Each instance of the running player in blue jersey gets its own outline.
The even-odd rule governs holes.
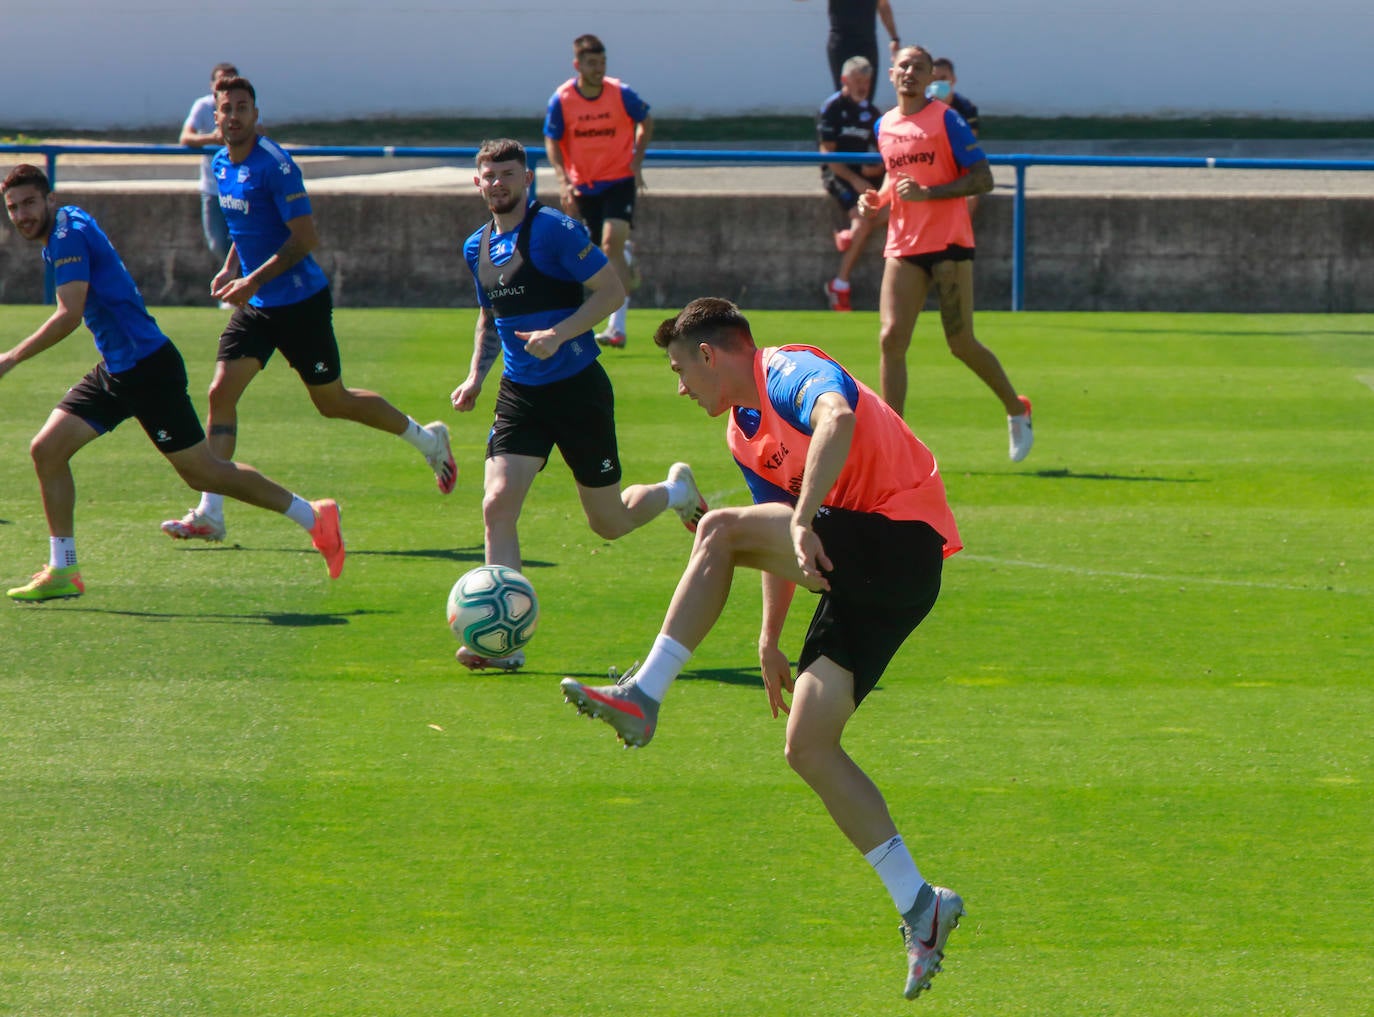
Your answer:
[[[18,364],[63,340],[85,320],[102,359],[60,402],[29,446],[39,480],[50,536],[50,559],[26,585],[7,590],[10,598],[25,602],[80,596],[85,589],[78,567],[74,536],[75,487],[69,461],[84,446],[132,416],[138,420],[154,444],[189,485],[285,514],[309,532],[316,547],[325,555],[331,577],[339,575],[345,554],[336,505],[332,500],[306,502],[248,466],[225,461],[212,453],[187,390],[187,378],[181,355],[147,311],[138,288],[111,243],[88,212],[71,205],[59,207],[45,174],[33,165],[18,165],[7,175],[2,188],[8,216],[24,239],[43,245],[42,257],[54,270],[57,308],[39,329],[0,356],[0,379]]]
[[[625,293],[617,273],[581,223],[554,209],[526,201],[532,177],[523,145],[507,138],[484,143],[477,154],[475,183],[494,217],[465,240],[462,252],[476,283],[479,311],[469,375],[451,394],[454,409],[471,412],[498,354],[505,362],[486,454],[483,509],[486,562],[521,568],[517,522],[526,496],[555,445],[571,469],[590,528],[606,540],[619,538],[671,507],[691,532],[706,508],[687,464],[674,463],[665,482],[621,488],[621,471],[614,420],[614,394],[590,328],[620,303]],[[464,666],[514,669],[524,662],[524,652],[496,660],[482,658],[464,646],[456,654]]]
[[[215,83],[216,122],[227,146],[215,155],[212,166],[233,244],[222,268],[212,282],[212,296],[237,308],[220,337],[216,367],[209,393],[209,439],[215,454],[231,460],[236,446],[239,399],[277,349],[301,377],[316,408],[324,417],[348,419],[402,437],[423,454],[443,494],[453,491],[457,473],[445,424],[438,421],[423,427],[374,392],[343,386],[341,362],[332,324],[332,302],[327,279],[311,253],[319,242],[300,170],[284,149],[257,133],[258,113],[253,85],[240,76]],[[222,498],[209,492],[182,519],[164,521],[162,530],[176,539],[222,540],[225,535]]]

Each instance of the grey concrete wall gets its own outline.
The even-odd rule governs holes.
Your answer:
[[[1098,196],[1051,194],[1028,199],[1026,309],[1302,312],[1374,312],[1374,197]],[[656,195],[641,206],[635,237],[645,283],[638,304],[676,308],[697,295],[725,295],[755,309],[825,308],[821,287],[838,263],[830,238],[834,205],[817,195]],[[484,219],[477,196],[440,194],[312,194],[322,245],[320,261],[330,275],[339,306],[475,306],[472,284],[458,252],[463,239]],[[102,223],[152,304],[208,304],[208,282],[216,267],[202,244],[196,194],[84,191],[75,200]],[[1010,307],[1011,198],[997,193],[984,199],[977,216],[976,300],[983,310]],[[0,303],[35,303],[42,299],[42,271],[36,249],[9,228],[0,233]],[[855,308],[876,308],[881,261],[877,238],[855,272]]]

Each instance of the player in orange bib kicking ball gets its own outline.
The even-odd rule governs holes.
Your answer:
[[[737,568],[754,568],[762,572],[762,623],[757,647],[771,714],[787,713],[786,756],[793,769],[816,792],[840,829],[874,868],[898,909],[907,955],[906,998],[915,998],[940,969],[947,938],[965,910],[959,894],[924,881],[877,788],[839,744],[847,722],[879,681],[892,657],[937,601],[943,560],[962,546],[934,457],[891,408],[819,349],[795,344],[759,350],[744,315],[728,300],[704,297],[661,325],[655,337],[679,379],[678,388],[714,417],[728,414],[727,441],[756,503],[706,512],[698,525],[692,553],[645,664],[615,685],[593,687],[566,677],[561,688],[579,710],[607,722],[627,745],[644,746],[655,734],[659,710],[669,688],[722,612]],[[795,676],[778,640],[797,585],[819,595]]]
[[[879,121],[877,137],[887,176],[881,191],[870,189],[861,196],[856,210],[867,218],[890,208],[880,304],[880,382],[883,399],[902,415],[908,387],[906,357],[917,318],[933,283],[938,294],[943,328],[950,351],[976,373],[1001,401],[1008,417],[1010,459],[1020,461],[1029,454],[1033,441],[1030,400],[1017,393],[996,355],[975,338],[973,327],[973,279],[974,237],[966,198],[992,190],[994,180],[987,160],[966,122],[945,103],[925,96],[935,74],[931,54],[917,45],[898,49],[890,73],[899,103]]]

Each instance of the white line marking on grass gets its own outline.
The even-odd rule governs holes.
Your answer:
[[[1362,374],[1360,375],[1355,375],[1357,380],[1365,384],[1372,389],[1374,389],[1374,374]]]
[[[966,553],[959,554],[964,560],[1003,566],[1048,570],[1078,575],[1186,584],[1193,584],[1302,592],[1328,592],[1367,596],[1367,591],[1326,587],[1222,579],[1213,577],[1158,574],[1089,568],[1052,563],[1000,558],[992,556],[972,555]]]

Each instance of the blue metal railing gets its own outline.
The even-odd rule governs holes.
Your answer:
[[[989,164],[1014,167],[1015,175],[1013,213],[1011,310],[1024,310],[1026,249],[1026,170],[1033,166],[1230,169],[1374,172],[1374,160],[1315,160],[1260,158],[1011,154],[988,156]],[[649,149],[645,160],[664,163],[730,165],[819,165],[830,162],[879,164],[881,160],[875,153],[835,153],[714,149]],[[59,156],[81,154],[204,157],[205,150],[173,145],[18,144],[0,142],[0,152],[43,155],[50,183],[57,187]],[[294,156],[327,156],[360,158],[472,160],[478,147],[423,146],[306,146],[283,146]],[[535,170],[545,154],[535,146],[526,150],[530,168]],[[46,300],[53,302],[50,278]]]

